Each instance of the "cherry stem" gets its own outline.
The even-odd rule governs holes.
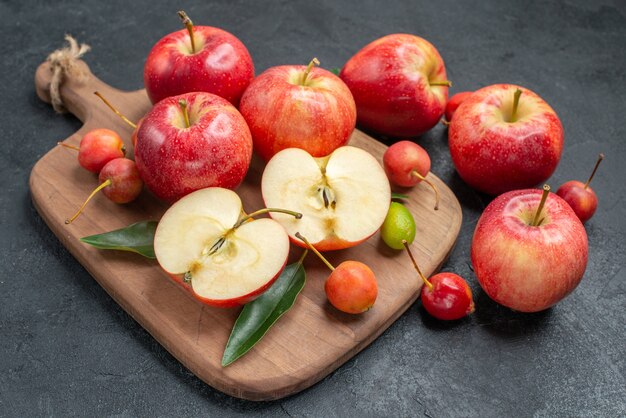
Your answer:
[[[293,216],[297,219],[301,219],[303,215],[301,213],[289,210],[277,208],[264,208],[247,215],[242,218],[233,226],[233,230],[238,228],[244,223],[250,219],[254,218],[256,216],[267,213],[271,212],[275,212],[288,214]]]
[[[517,90],[514,93],[514,99],[512,113],[510,122],[512,123],[516,121],[516,115],[519,104],[520,97],[522,93],[523,92],[519,89],[515,89]]]
[[[335,270],[334,266],[318,251],[307,239],[298,232],[294,235],[306,244],[326,265],[331,271]]]
[[[187,107],[187,101],[181,98],[178,102],[182,110],[185,124],[185,127],[188,128],[191,126],[188,112]]]
[[[92,192],[79,209],[71,218],[65,220],[65,224],[69,224],[71,223],[80,215],[87,204],[95,195],[97,193],[104,188],[110,186],[112,183],[110,179],[108,179],[102,183],[95,189]]]
[[[312,69],[315,65],[320,65],[320,63],[318,59],[314,57],[310,62],[304,72],[301,84],[304,86],[305,85],[308,77]]]
[[[546,184],[544,184],[543,189],[541,200],[538,207],[532,223],[531,222],[531,226],[536,226],[540,225],[539,218],[541,214],[546,201],[550,190],[550,186]],[[542,222],[545,218],[545,217],[541,219]]]
[[[302,264],[309,251],[307,247],[301,255],[297,262],[297,264]]]
[[[411,260],[417,272],[424,282],[424,284],[428,286],[431,291],[433,290],[433,286],[431,282],[425,277],[419,268],[419,267],[409,247],[409,245],[407,241],[402,239],[402,243],[406,249]]]
[[[604,158],[604,154],[602,153],[600,153],[598,157],[598,159],[592,172],[589,178],[585,184],[583,189],[587,189],[597,170],[600,164]]]
[[[452,82],[448,80],[444,80],[442,81],[435,81],[429,82],[430,86],[443,86],[450,87],[452,86]]]
[[[190,37],[191,43],[191,50],[192,54],[196,53],[195,43],[194,36],[193,27],[193,23],[186,13],[182,10],[177,12],[178,16],[181,18],[182,22],[185,26],[186,27]]]
[[[57,142],[57,145],[59,145],[73,150],[80,151],[79,147],[74,146],[72,145],[66,144],[62,142]]]
[[[128,119],[111,104],[97,91],[93,93],[100,98],[109,108],[125,122],[130,126],[135,129],[137,128],[137,125]]]
[[[435,185],[423,176],[416,170],[413,170],[410,174],[418,178],[428,184],[433,190],[435,194],[436,199],[435,202],[434,210],[438,210],[439,206],[439,195],[438,190]]]

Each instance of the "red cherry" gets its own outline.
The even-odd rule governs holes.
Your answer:
[[[58,144],[78,151],[78,162],[82,167],[91,172],[97,173],[110,161],[114,159],[124,157],[125,153],[125,147],[123,141],[117,133],[108,129],[101,128],[92,130],[85,134],[82,139],[78,148],[61,142]]]
[[[460,92],[453,95],[448,102],[445,109],[445,120],[449,123],[452,119],[454,113],[461,103],[470,96],[474,92]]]
[[[87,203],[91,200],[96,193],[102,190],[106,197],[116,203],[128,203],[135,199],[140,193],[143,186],[143,182],[140,177],[135,162],[126,158],[118,158],[112,160],[103,167],[99,175],[99,179],[100,185],[95,189],[92,192],[79,209],[73,216],[65,221],[66,224],[73,222],[82,212]]]
[[[580,221],[584,223],[593,216],[596,210],[598,202],[597,196],[589,185],[596,172],[599,165],[604,158],[604,154],[599,154],[596,164],[589,178],[586,183],[574,180],[566,182],[557,190],[556,194],[565,200],[573,210]]]
[[[474,304],[471,291],[466,281],[461,277],[453,273],[447,272],[437,274],[433,276],[429,280],[423,275],[416,262],[410,250],[407,241],[402,241],[405,247],[417,272],[424,282],[421,292],[422,303],[426,311],[435,318],[443,320],[456,320],[464,317],[474,312]]]

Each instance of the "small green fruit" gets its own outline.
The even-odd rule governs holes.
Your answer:
[[[414,219],[411,213],[403,204],[396,202],[391,202],[390,208],[381,228],[381,236],[384,242],[390,247],[397,250],[405,249],[402,242],[405,239],[410,245],[413,241],[416,233],[416,227]]]

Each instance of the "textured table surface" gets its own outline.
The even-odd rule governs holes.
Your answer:
[[[172,2],[132,2],[114,7],[94,0],[75,2],[0,2],[0,123],[2,139],[0,181],[0,416],[233,416],[245,413],[257,416],[515,416],[626,416],[626,186],[626,111],[626,4],[618,0],[533,2],[471,1],[304,2],[189,1],[181,4],[196,23],[221,27],[237,35],[249,48],[258,72],[278,64],[306,63],[316,55],[325,68],[339,67],[363,45],[383,35],[396,32],[415,33],[431,41],[443,55],[454,92],[501,82],[518,83],[540,94],[558,113],[566,130],[562,161],[550,181],[554,188],[568,179],[585,179],[600,151],[607,156],[592,184],[600,200],[598,212],[586,225],[590,246],[589,264],[584,279],[574,293],[550,310],[536,314],[518,314],[495,304],[482,292],[470,268],[469,253],[473,228],[489,198],[470,189],[456,174],[448,152],[446,130],[440,125],[417,140],[430,152],[434,172],[450,186],[462,203],[464,219],[457,245],[445,268],[468,278],[478,306],[473,316],[451,325],[429,319],[418,301],[373,344],[314,387],[284,400],[262,403],[242,401],[213,390],[185,369],[127,314],[100,287],[60,244],[31,205],[27,180],[33,164],[53,146],[81,126],[73,116],[58,116],[35,96],[33,82],[35,69],[69,32],[94,49],[84,58],[96,75],[109,84],[128,90],[142,87],[143,62],[152,45],[163,35],[180,28]]]

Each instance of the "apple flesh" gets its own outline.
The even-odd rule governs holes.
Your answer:
[[[193,26],[194,49],[192,45],[189,30],[184,29],[168,34],[156,43],[148,55],[144,69],[144,83],[148,96],[153,104],[167,97],[193,92],[208,92],[222,97],[237,106],[242,95],[254,76],[254,67],[252,59],[244,44],[232,34],[218,28],[206,26]]]
[[[264,218],[248,221],[236,226],[245,215],[240,198],[231,190],[220,188],[208,188],[193,192],[178,201],[167,210],[160,221],[155,234],[154,247],[156,257],[161,267],[176,281],[192,293],[195,298],[208,305],[220,307],[231,307],[247,303],[268,289],[278,277],[286,264],[289,251],[289,239],[282,226],[270,218]]]
[[[495,301],[514,310],[525,312],[536,312],[549,308],[573,291],[582,278],[587,264],[588,252],[587,236],[583,225],[566,202],[555,194],[546,194],[545,205],[537,217],[542,194],[540,190],[528,189],[508,192],[499,196],[488,205],[478,221],[472,241],[471,256],[474,271],[482,288]]]
[[[497,84],[480,89],[462,102],[456,111],[449,127],[449,146],[452,159],[457,171],[462,179],[472,187],[487,194],[496,195],[507,191],[535,186],[550,177],[559,163],[563,146],[563,128],[555,111],[535,93],[522,87],[508,84]],[[516,90],[522,91],[515,112],[514,107]]]
[[[296,238],[296,233],[301,232],[319,251],[343,249],[357,245],[373,235],[381,226],[389,209],[391,194],[389,182],[382,168],[376,159],[366,151],[352,146],[345,146],[337,149],[327,157],[315,158],[305,151],[297,148],[286,149],[276,154],[267,164],[262,177],[262,193],[266,206],[286,208],[304,214],[301,220],[279,213],[270,215],[282,224],[295,244],[304,247],[303,242]]]
[[[409,34],[392,34],[373,41],[358,52],[346,63],[340,73],[341,79],[346,83],[353,95],[356,103],[358,124],[368,130],[394,137],[408,137],[420,135],[435,126],[443,115],[448,97],[448,88],[450,84],[447,78],[444,63],[436,48],[425,39]]]
[[[249,129],[240,113],[226,100],[210,93],[196,92],[167,98],[159,102],[143,118],[138,129],[135,150],[135,159],[141,176],[149,190],[160,199],[172,202],[193,191],[208,187],[221,187],[234,189],[242,182],[248,170],[252,154],[252,141]]]
[[[329,154],[339,147],[347,144],[356,124],[356,110],[354,100],[350,91],[342,80],[327,70],[313,66],[315,59],[309,66],[295,65],[272,67],[255,78],[243,95],[240,106],[240,110],[250,128],[254,143],[254,150],[266,161],[281,150],[294,147],[303,149],[315,157],[321,157]]]

